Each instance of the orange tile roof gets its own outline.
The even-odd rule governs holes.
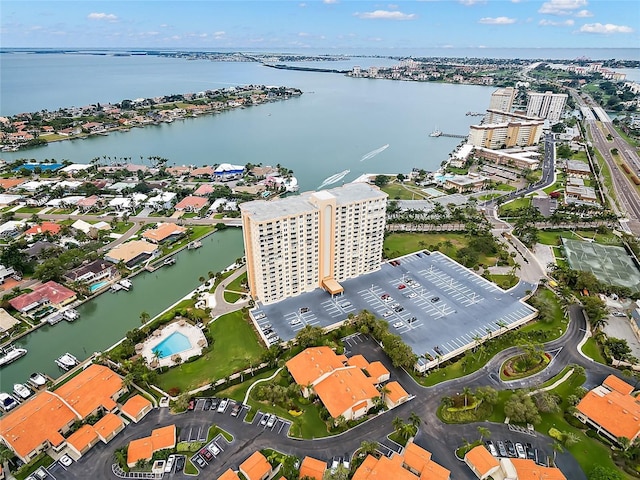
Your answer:
[[[369,374],[373,379],[377,379],[384,376],[388,376],[390,373],[386,367],[379,361],[371,362],[366,369]]]
[[[632,393],[633,389],[631,385],[614,375],[610,375],[604,380],[603,384],[609,388],[618,392],[624,395],[628,395]]]
[[[0,179],[0,187],[4,188],[6,190],[10,189],[27,181],[27,179],[25,178],[7,178],[5,179]]]
[[[516,470],[518,475],[518,480],[566,480],[565,476],[558,468],[541,466],[536,464],[533,460],[525,459],[511,458],[511,462]]]
[[[42,233],[50,233],[56,236],[61,230],[61,225],[53,222],[42,222],[41,224],[35,225],[24,232],[26,236],[27,235],[34,235]]]
[[[355,473],[352,480],[417,480],[418,477],[402,466],[402,457],[397,455],[390,459],[383,455],[379,460],[369,455]]]
[[[479,445],[470,450],[465,456],[465,460],[474,467],[477,472],[482,476],[483,476],[489,472],[494,468],[499,466],[499,462],[483,445]]]
[[[172,235],[179,235],[186,232],[187,228],[171,223],[163,223],[158,225],[155,229],[146,230],[142,236],[150,240],[157,242],[164,240]]]
[[[333,371],[344,366],[340,358],[327,346],[316,347],[308,348],[303,351],[288,361],[286,365],[297,384],[303,387],[313,383],[323,375]]]
[[[71,445],[79,452],[83,452],[84,449],[98,440],[98,436],[93,426],[86,424],[79,429],[67,438],[67,443]]]
[[[152,405],[152,404],[149,400],[138,394],[128,399],[126,403],[119,410],[124,413],[130,417],[135,419],[145,409]]]
[[[208,203],[208,199],[203,197],[193,196],[187,196],[174,206],[176,210],[182,210],[190,207],[198,210],[202,208]]]
[[[59,304],[76,298],[76,293],[64,286],[54,281],[49,281],[35,288],[32,292],[23,294],[10,300],[9,303],[17,310],[21,310],[35,303],[40,302],[44,299],[46,299],[53,304]]]
[[[48,391],[44,391],[5,415],[0,420],[0,435],[5,441],[20,457],[24,458],[46,441],[55,446],[61,445],[64,439],[60,432],[63,428],[77,420],[77,416],[60,398]]]
[[[587,393],[577,406],[578,410],[594,422],[601,426],[614,436],[618,437],[626,437],[633,441],[640,433],[640,405],[632,395],[623,395],[617,391],[610,391],[601,387],[597,387]]]
[[[118,416],[112,413],[107,413],[94,425],[94,429],[99,436],[104,439],[108,438],[112,434],[124,426],[122,419]]]
[[[101,365],[93,364],[53,392],[58,395],[84,419],[95,411],[98,407],[102,407],[108,412],[113,410],[117,406],[113,398],[123,387],[123,383],[121,377],[108,368]]]
[[[128,465],[134,465],[140,460],[150,460],[154,452],[165,449],[175,447],[176,439],[176,429],[175,424],[152,430],[150,436],[134,440],[130,442],[128,447],[127,462]]]
[[[315,391],[333,418],[336,418],[341,415],[351,407],[366,400],[369,400],[381,396],[378,391],[372,384],[369,378],[357,367],[349,367],[335,371],[314,386]]]
[[[421,472],[426,464],[431,461],[431,453],[423,449],[417,445],[412,442],[407,445],[404,451],[403,458],[404,456],[404,462],[410,467],[419,472]]]
[[[218,480],[240,480],[240,478],[234,471],[229,468],[229,469],[225,471],[222,475],[218,477]]]
[[[309,477],[315,480],[323,480],[323,475],[327,468],[327,466],[325,462],[306,456],[303,460],[300,466],[300,478]]]
[[[363,355],[358,354],[353,356],[348,359],[347,364],[351,366],[355,366],[362,369],[366,369],[369,367],[369,363]]]
[[[240,471],[247,477],[247,480],[260,480],[268,473],[272,470],[271,466],[265,457],[258,451],[256,451],[246,460],[239,466]]]
[[[408,394],[403,388],[397,381],[392,381],[383,386],[389,391],[384,395],[387,397],[394,403],[396,403],[404,397],[408,397]]]

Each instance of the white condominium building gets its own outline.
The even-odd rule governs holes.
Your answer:
[[[381,265],[386,216],[386,194],[374,186],[364,183],[354,183],[333,189],[312,192],[273,201],[254,201],[241,204],[244,241],[249,286],[252,297],[265,305],[321,287],[333,294],[343,291],[339,282],[378,270]]]
[[[528,92],[527,116],[534,116],[548,119],[550,123],[555,123],[559,122],[565,106],[568,96],[567,94],[555,94],[550,91],[544,93],[534,92]]]
[[[504,88],[500,88],[494,91],[491,96],[490,101],[489,109],[499,110],[501,111],[508,112],[511,110],[516,94],[516,89],[512,87],[506,87]]]
[[[542,133],[544,122],[543,120],[531,120],[529,121],[512,121],[501,123],[496,123],[476,125],[471,125],[468,139],[468,143],[476,147],[481,147],[491,149],[511,148],[517,146],[529,146],[536,145],[540,140]]]

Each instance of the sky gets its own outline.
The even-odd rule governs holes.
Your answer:
[[[0,46],[4,48],[172,48],[297,50],[302,49],[336,51],[342,49],[475,48],[640,48],[640,3],[635,0],[437,0],[379,2],[352,0],[267,0],[257,1],[235,0],[220,1],[214,0],[147,0],[107,1],[3,0],[0,4]]]

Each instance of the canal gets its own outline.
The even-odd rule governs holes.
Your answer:
[[[146,311],[152,318],[188,294],[200,284],[199,277],[208,278],[208,273],[221,271],[243,255],[242,232],[240,228],[231,228],[215,233],[203,239],[201,248],[194,250],[184,250],[177,255],[175,265],[163,267],[154,273],[145,272],[134,277],[132,290],[128,292],[121,291],[117,293],[106,292],[79,307],[80,318],[71,324],[65,321],[52,326],[46,325],[14,343],[29,350],[27,355],[0,370],[0,391],[12,392],[14,383],[25,383],[32,372],[39,371],[55,378],[63,373],[55,363],[55,359],[65,352],[70,352],[82,361],[95,352],[104,350],[123,338],[126,332],[140,325],[140,313]]]

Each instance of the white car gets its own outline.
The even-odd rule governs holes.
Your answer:
[[[227,399],[223,399],[220,403],[217,409],[217,412],[220,413],[224,413],[228,404],[228,400]]]
[[[393,313],[392,311],[388,310],[383,313],[383,317],[387,318],[388,317],[392,315]]]
[[[172,472],[175,458],[175,455],[169,455],[169,456],[165,465],[164,472],[166,473],[170,473]]]
[[[418,295],[417,294],[413,292],[409,294],[408,293],[407,298],[414,298]]]
[[[301,323],[301,321],[297,318],[295,318],[290,321],[291,326],[292,325],[296,325]]]
[[[612,315],[616,317],[626,317],[626,314],[623,312],[618,311],[614,311],[613,313],[612,311]]]
[[[60,457],[59,461],[63,466],[68,467],[73,463],[73,460],[66,454],[61,457]]]
[[[207,448],[214,456],[216,456],[220,453],[220,449],[218,447],[215,443],[212,443],[208,445]]]
[[[397,323],[396,321],[393,325],[394,328],[399,328],[403,326],[404,325],[403,322],[399,321]]]

